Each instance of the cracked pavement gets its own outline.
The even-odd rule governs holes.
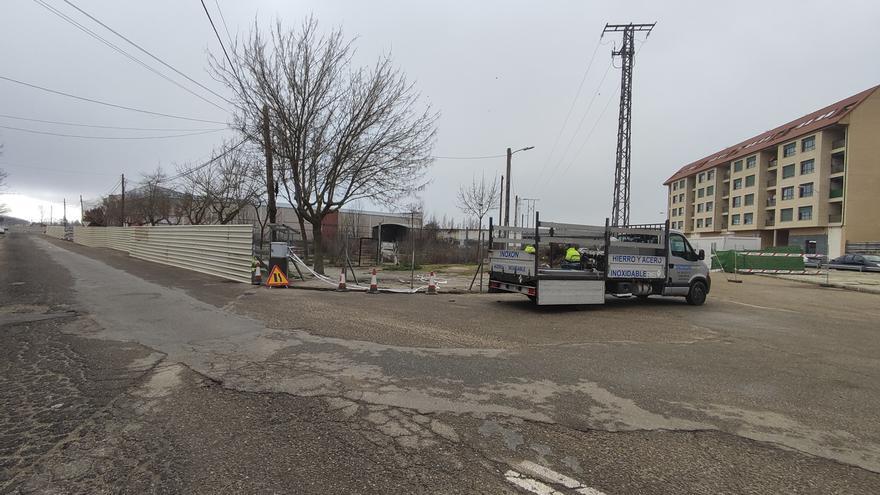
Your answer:
[[[598,308],[533,308],[526,300],[507,295],[400,296],[252,288],[128,258],[118,252],[87,248],[41,237],[10,235],[0,243],[0,325],[4,355],[1,491],[22,492],[353,492],[518,493],[537,483],[562,493],[763,493],[880,493],[880,426],[878,420],[877,297],[755,277],[738,286],[717,280],[707,306],[695,309],[678,300],[615,301]],[[54,401],[73,404],[68,415],[53,416]]]

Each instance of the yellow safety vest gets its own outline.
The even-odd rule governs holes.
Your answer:
[[[570,262],[580,262],[581,258],[580,254],[577,249],[572,247],[567,249],[565,256],[565,261]]]
[[[528,254],[534,254],[536,251],[534,246],[532,245],[528,245],[524,248],[524,252]]]

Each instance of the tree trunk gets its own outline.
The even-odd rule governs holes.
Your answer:
[[[320,221],[312,224],[313,241],[313,268],[317,273],[324,274],[323,252],[322,243],[321,222]]]
[[[307,260],[309,254],[308,245],[308,238],[305,226],[305,222],[302,216],[297,213],[297,217],[300,228],[301,236],[303,244],[303,261]]]

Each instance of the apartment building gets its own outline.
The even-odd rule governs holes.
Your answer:
[[[684,166],[664,183],[668,190],[668,215],[671,225],[695,237],[712,237],[726,234],[761,237],[761,246],[799,246],[806,252],[839,256],[845,252],[847,242],[880,242],[880,89],[876,86]]]

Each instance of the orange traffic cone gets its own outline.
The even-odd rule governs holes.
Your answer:
[[[345,271],[343,270],[340,274],[339,281],[337,289],[337,291],[347,291],[346,280]]]
[[[435,295],[437,294],[435,277],[434,271],[430,272],[429,281],[426,293],[430,295]]]
[[[378,291],[377,278],[377,272],[375,268],[374,267],[371,274],[371,278],[370,285],[368,293],[372,294],[376,294],[380,291]]]

